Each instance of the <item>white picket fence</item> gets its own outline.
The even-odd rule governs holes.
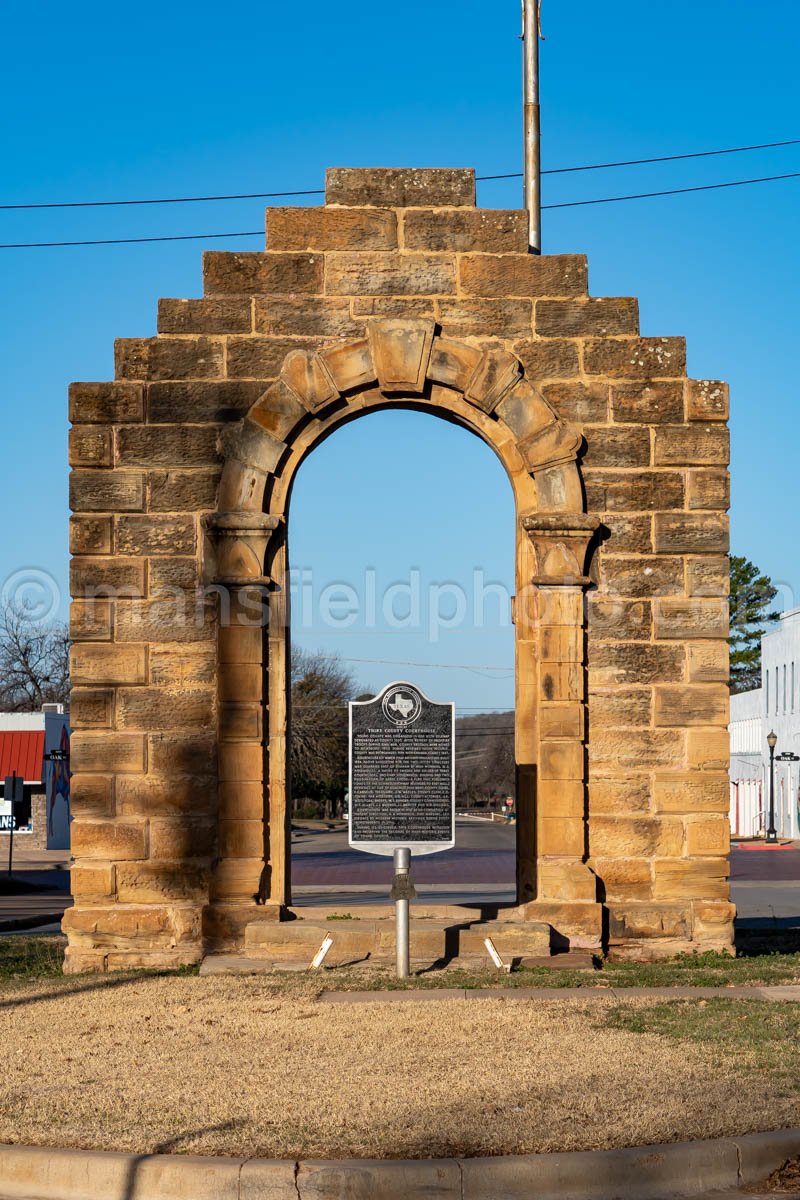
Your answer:
[[[735,837],[751,838],[763,835],[765,827],[762,781],[758,779],[748,780],[739,780],[730,782],[730,816],[731,834]]]

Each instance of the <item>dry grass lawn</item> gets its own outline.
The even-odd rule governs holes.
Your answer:
[[[109,1149],[281,1157],[473,1155],[606,1147],[730,1134],[800,1122],[800,1099],[793,1085],[719,1045],[648,1030],[647,1021],[627,1028],[623,1013],[654,1008],[647,1000],[616,1003],[609,997],[545,1002],[520,999],[410,1004],[326,1005],[315,1000],[313,979],[289,998],[265,977],[170,977],[74,980],[68,989],[45,980],[5,989],[0,997],[0,1043],[4,1047],[0,1089],[0,1141]]]

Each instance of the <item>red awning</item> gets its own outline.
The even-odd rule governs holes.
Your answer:
[[[14,772],[27,783],[41,783],[43,775],[43,761],[45,742],[45,731],[18,731],[0,731],[0,783]]]

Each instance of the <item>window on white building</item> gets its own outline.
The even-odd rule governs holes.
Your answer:
[[[787,669],[784,663],[782,670],[782,680],[783,684],[782,691],[782,709],[785,714],[787,711]]]
[[[769,693],[769,673],[768,669],[765,673],[765,712],[769,715],[769,702],[770,698]]]
[[[795,712],[795,662],[793,660],[791,666],[791,711]]]

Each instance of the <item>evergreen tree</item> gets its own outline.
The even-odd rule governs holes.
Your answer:
[[[769,608],[777,593],[769,577],[760,573],[757,567],[744,557],[732,555],[730,559],[730,690],[735,693],[761,687],[761,638],[770,624],[779,620],[779,613]]]

